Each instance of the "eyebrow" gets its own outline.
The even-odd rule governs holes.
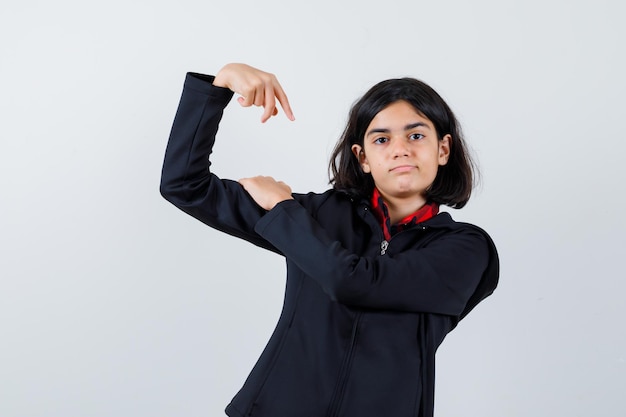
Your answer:
[[[409,124],[404,127],[404,131],[407,131],[413,129],[417,127],[424,127],[429,129],[428,125],[422,122],[417,122],[415,123]],[[377,133],[390,133],[390,129],[384,128],[378,128],[376,129],[372,129],[366,133],[365,137],[366,136]]]

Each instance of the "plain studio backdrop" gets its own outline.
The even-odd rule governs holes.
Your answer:
[[[498,289],[449,335],[437,354],[436,416],[626,416],[626,327],[624,323],[625,272],[624,168],[625,6],[620,1],[320,1],[299,3],[283,1],[4,1],[0,7],[0,415],[4,417],[220,416],[256,361],[278,320],[284,289],[284,259],[208,228],[164,201],[158,191],[163,155],[187,70],[214,74],[227,62],[245,62],[276,74],[290,97],[297,121],[289,123],[282,113],[262,126],[259,108],[241,109],[233,99],[225,113],[213,158],[215,172],[227,179],[262,174],[286,181],[297,193],[327,189],[327,161],[353,102],[373,84],[388,77],[415,76],[434,86],[455,110],[482,170],[482,183],[465,209],[451,210],[456,219],[482,225],[495,239],[501,255],[501,280]]]

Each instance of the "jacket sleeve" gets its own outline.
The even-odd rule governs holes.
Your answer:
[[[338,242],[332,239],[298,202],[291,200],[277,204],[256,226],[258,233],[283,252],[285,256],[307,275],[314,279],[331,298],[341,303],[356,307],[442,314],[458,317],[462,314],[480,281],[488,263],[490,250],[486,238],[478,229],[462,228],[434,240],[425,248],[409,250],[392,256],[360,256],[349,251]]]
[[[212,227],[237,237],[245,239],[256,245],[275,251],[277,250],[254,231],[254,226],[267,211],[258,206],[238,182],[230,180],[222,180],[210,172],[210,156],[215,141],[215,137],[224,109],[234,95],[230,90],[212,85],[213,76],[191,73],[187,73],[182,94],[170,134],[166,150],[162,171],[160,191],[164,198],[185,212]]]

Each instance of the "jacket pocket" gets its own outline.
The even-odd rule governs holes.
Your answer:
[[[422,375],[421,349],[415,336],[418,323],[417,314],[377,313],[364,318],[355,350],[352,365],[339,407],[339,415],[345,417],[378,417],[382,416],[405,417],[417,416],[422,394],[421,373]]]

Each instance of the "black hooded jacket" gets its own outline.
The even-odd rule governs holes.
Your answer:
[[[277,417],[429,417],[433,415],[435,351],[444,338],[471,309],[493,292],[497,284],[499,267],[497,252],[491,239],[482,229],[469,224],[456,222],[445,212],[393,236],[384,252],[380,250],[383,234],[368,202],[335,190],[322,193],[294,194],[294,200],[283,201],[269,211],[262,209],[237,182],[218,178],[209,171],[209,159],[223,111],[233,95],[230,90],[213,86],[211,76],[188,73],[168,143],[162,172],[161,193],[172,204],[210,226],[286,257],[287,275],[284,304],[280,318],[268,343],[245,383],[226,409],[228,416]]]

